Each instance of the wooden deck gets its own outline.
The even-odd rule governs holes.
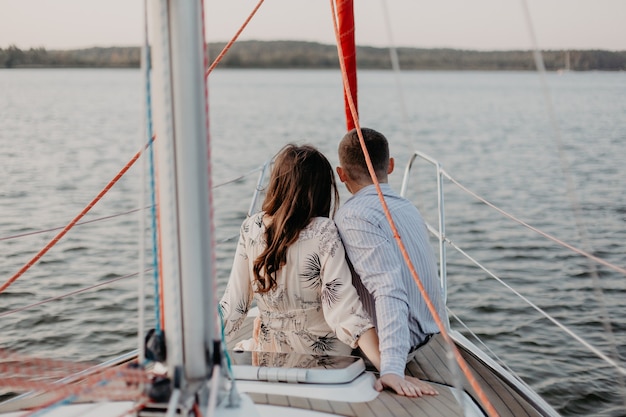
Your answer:
[[[401,417],[434,416],[462,417],[463,414],[450,390],[442,390],[438,396],[428,396],[416,399],[399,396],[387,391],[383,392],[373,401],[358,403],[320,400],[289,396],[248,393],[256,404],[264,404],[311,410],[346,416],[362,417],[371,416],[397,416]]]
[[[384,391],[371,401],[361,402],[354,402],[307,398],[294,395],[272,394],[246,392],[256,404],[316,411],[344,416],[365,417],[395,416],[402,417],[463,417],[464,413],[453,392],[448,387],[454,386],[452,373],[447,359],[445,342],[441,336],[437,335],[418,351],[407,366],[406,373],[436,385],[439,395],[416,398],[409,398],[397,395],[391,391]],[[536,411],[542,409],[534,404],[532,399],[515,389],[512,385],[501,379],[487,366],[471,352],[459,347],[460,351],[488,399],[501,417],[530,417],[555,415]],[[0,407],[2,413],[31,407],[41,403],[46,396],[39,396]],[[253,319],[248,317],[234,343],[251,335]],[[476,394],[463,376],[462,381],[463,389],[479,405]]]
[[[424,380],[443,385],[437,387],[440,395],[417,398],[409,398],[397,395],[389,391],[384,391],[373,401],[358,403],[320,400],[282,395],[248,393],[255,403],[304,409],[329,413],[345,416],[364,417],[389,416],[424,417],[445,417],[464,416],[461,407],[451,391],[444,386],[453,386],[453,376],[449,366],[444,338],[437,335],[418,351],[415,356],[407,365],[406,373]],[[460,348],[461,353],[490,402],[494,406],[501,417],[531,417],[545,415],[538,412],[532,401],[516,391],[512,386],[498,378],[484,363],[468,351]],[[237,341],[251,336],[252,320],[248,320],[240,332]],[[463,388],[475,400],[477,395],[463,376]]]

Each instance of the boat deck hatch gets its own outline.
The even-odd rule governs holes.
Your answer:
[[[232,363],[233,372],[235,379],[240,380],[297,383],[322,384],[337,384],[348,383],[352,381],[365,371],[365,363],[361,358],[352,356],[338,356],[312,355],[289,352],[262,352],[240,351],[229,351]]]

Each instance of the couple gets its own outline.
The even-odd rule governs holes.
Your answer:
[[[338,176],[353,196],[338,210],[338,193],[332,168],[325,156],[311,146],[286,145],[276,157],[262,211],[244,221],[229,281],[220,305],[223,314],[226,337],[234,335],[243,322],[254,298],[260,311],[260,325],[255,328],[255,350],[348,355],[358,347],[380,372],[375,388],[380,392],[385,386],[406,397],[438,394],[428,383],[403,375],[408,355],[439,331],[401,255],[386,218],[365,162],[357,131],[353,129],[340,142]],[[362,133],[379,182],[395,223],[423,285],[443,321],[447,322],[434,256],[421,215],[410,202],[394,193],[387,183],[387,176],[394,169],[394,159],[389,157],[388,142],[382,134],[372,129],[362,128]],[[347,256],[358,276],[353,277]]]

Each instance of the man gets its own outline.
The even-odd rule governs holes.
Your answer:
[[[437,393],[427,383],[404,375],[407,358],[410,353],[428,341],[439,330],[400,251],[368,170],[357,132],[354,128],[343,137],[338,150],[340,165],[337,169],[338,176],[352,195],[335,215],[335,220],[347,254],[358,277],[354,278],[354,283],[366,309],[370,314],[376,326],[380,342],[381,361],[380,376],[376,388],[390,387],[400,395],[417,396]],[[388,184],[388,175],[394,170],[394,159],[390,158],[387,139],[380,133],[372,129],[362,128],[362,134],[380,186],[396,227],[413,265],[427,293],[443,323],[448,323],[435,259],[423,218],[414,205],[394,192]]]

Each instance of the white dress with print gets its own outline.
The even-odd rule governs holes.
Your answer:
[[[345,252],[335,225],[330,218],[316,217],[302,230],[298,239],[288,248],[286,264],[281,267],[276,276],[277,287],[265,293],[254,293],[256,286],[253,273],[253,263],[265,247],[265,227],[262,221],[263,212],[247,218],[242,225],[236,253],[228,285],[220,303],[227,341],[234,335],[242,324],[254,298],[260,311],[261,324],[257,350],[280,352],[294,351],[303,353],[348,355],[357,345],[358,337],[374,326],[364,309],[352,284],[350,270],[345,257]]]

